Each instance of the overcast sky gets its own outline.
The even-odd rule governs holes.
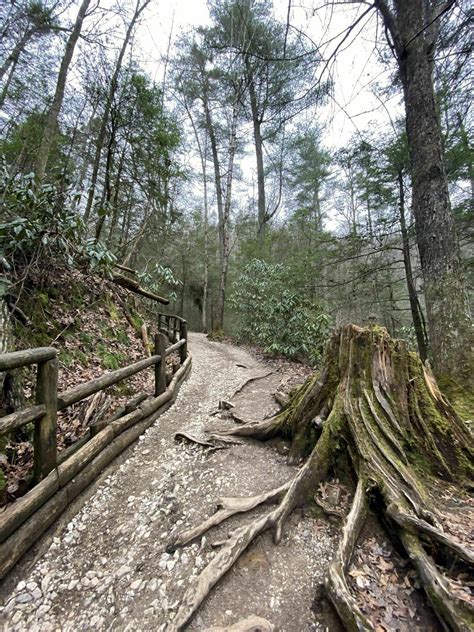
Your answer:
[[[373,93],[374,83],[386,83],[390,77],[390,70],[379,63],[375,49],[376,40],[383,41],[383,34],[377,32],[377,22],[374,11],[363,19],[344,45],[332,67],[332,75],[334,83],[334,93],[324,110],[318,113],[318,118],[327,125],[326,143],[331,147],[343,146],[357,130],[364,136],[364,131],[379,126],[388,125],[401,114],[400,97],[378,99]],[[151,76],[161,83],[163,75],[163,65],[159,60],[167,51],[170,35],[173,42],[184,31],[198,25],[210,24],[206,0],[156,0],[140,26],[139,37],[145,63]],[[290,24],[306,33],[318,45],[336,38],[322,49],[326,58],[340,39],[336,37],[346,29],[367,7],[363,4],[355,9],[349,6],[317,9],[323,2],[309,0],[305,3],[293,0],[290,20]],[[274,11],[277,18],[286,21],[288,6],[287,0],[274,0]]]
[[[373,95],[374,83],[385,84],[389,81],[393,66],[389,68],[381,64],[375,50],[376,40],[383,41],[383,34],[379,33],[375,12],[363,19],[338,53],[335,63],[331,67],[334,86],[333,94],[325,106],[307,114],[308,119],[316,115],[318,122],[325,130],[323,141],[328,148],[333,149],[347,146],[355,132],[362,139],[378,128],[391,128],[391,124],[402,112],[399,95],[381,99]],[[206,0],[156,0],[141,24],[137,38],[143,54],[142,62],[152,78],[161,83],[163,79],[163,65],[160,60],[167,54],[171,34],[171,48],[181,33],[199,25],[210,24]],[[363,4],[355,9],[350,6],[313,10],[324,3],[317,0],[292,1],[290,24],[305,33],[319,46],[327,42],[322,49],[322,55],[327,59],[345,31],[367,7]],[[249,197],[255,198],[256,167],[253,146],[249,143],[247,154],[239,163],[244,179],[235,182],[234,197],[240,200],[241,209]],[[288,7],[287,0],[274,0],[275,17],[286,22]],[[326,228],[335,229],[340,221],[337,210],[330,205],[326,210],[328,214],[325,221]],[[198,159],[187,156],[198,172],[200,168]]]

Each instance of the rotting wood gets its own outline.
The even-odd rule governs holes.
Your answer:
[[[165,305],[169,305],[169,300],[154,293],[140,286],[139,282],[124,275],[119,273],[114,273],[112,279],[115,283],[131,291],[151,300],[158,302]]]

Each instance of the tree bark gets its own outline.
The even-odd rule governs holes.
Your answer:
[[[414,211],[417,240],[424,282],[424,289],[431,351],[434,368],[437,373],[463,382],[472,373],[474,337],[457,236],[449,198],[443,146],[432,76],[433,64],[432,60],[437,40],[439,19],[454,3],[425,2],[421,0],[395,0],[393,13],[385,0],[379,0],[376,5],[382,16],[397,58],[403,90],[406,114],[406,126],[410,156]]]
[[[181,631],[213,587],[259,534],[271,529],[276,544],[281,541],[284,526],[293,510],[313,498],[330,470],[339,471],[342,455],[346,452],[358,481],[350,512],[346,515],[339,545],[326,573],[325,590],[346,629],[350,632],[376,630],[361,602],[364,596],[350,585],[349,568],[358,537],[365,523],[369,506],[383,519],[398,546],[403,546],[444,629],[467,632],[473,628],[474,612],[467,592],[463,594],[452,580],[456,577],[452,572],[458,557],[472,565],[474,555],[461,531],[452,535],[446,518],[450,511],[444,495],[448,481],[469,485],[472,469],[473,442],[469,431],[439,390],[432,375],[417,356],[409,351],[405,341],[391,339],[386,330],[376,325],[366,328],[348,324],[334,334],[328,346],[322,371],[309,378],[292,396],[278,415],[208,435],[207,442],[222,442],[236,436],[264,441],[280,436],[291,440],[290,461],[295,464],[308,457],[293,479],[281,486],[249,498],[221,498],[217,512],[199,525],[176,534],[169,546],[170,551],[200,537],[210,529],[235,515],[250,511],[260,505],[278,503],[276,508],[262,509],[255,519],[232,530],[210,562],[187,590],[168,631]],[[431,555],[437,545],[443,546],[443,555]]]
[[[405,215],[405,199],[403,177],[401,169],[398,173],[399,193],[399,208],[403,256],[406,279],[410,305],[411,313],[417,341],[418,350],[423,361],[428,358],[427,344],[424,330],[422,317],[420,313],[421,309],[418,299],[413,276],[411,261],[409,239]]]
[[[236,150],[237,118],[238,118],[238,103],[237,99],[233,106],[231,127],[229,136],[228,159],[224,207],[222,224],[223,226],[222,249],[222,256],[217,308],[216,322],[215,331],[223,331],[225,306],[225,300],[230,251],[230,229],[229,225],[232,196],[232,189],[234,162]]]
[[[184,99],[184,104],[192,126],[198,148],[201,163],[203,184],[203,201],[204,209],[203,218],[204,240],[204,263],[203,286],[203,292],[201,316],[201,320],[202,332],[207,333],[207,304],[208,294],[209,272],[209,247],[208,243],[209,239],[208,230],[208,200],[207,177],[207,135],[206,135],[204,148],[203,148],[195,122],[185,96]]]
[[[0,82],[4,76],[7,72],[10,66],[16,66],[17,63],[22,52],[28,43],[35,33],[34,29],[27,29],[24,33],[11,52],[7,57],[5,61],[0,68]]]
[[[90,4],[91,0],[83,0],[81,5],[72,31],[67,41],[64,55],[61,62],[52,104],[49,110],[45,127],[36,163],[36,180],[40,184],[43,180],[47,164],[54,138],[57,132],[58,120],[64,96],[67,76],[77,42],[81,33],[83,21],[85,17]]]
[[[249,92],[252,116],[253,129],[255,148],[257,171],[257,206],[258,212],[257,216],[258,224],[258,240],[260,252],[264,247],[265,232],[267,220],[266,205],[265,182],[263,151],[263,142],[261,130],[261,123],[259,115],[257,98],[254,81],[251,72],[248,60],[246,58],[246,68],[249,75]]]

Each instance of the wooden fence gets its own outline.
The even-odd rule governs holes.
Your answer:
[[[26,366],[37,365],[36,404],[0,418],[0,437],[28,423],[34,423],[33,446],[34,450],[33,487],[22,497],[0,510],[0,578],[3,577],[76,496],[101,472],[108,463],[128,446],[172,404],[182,383],[192,366],[187,350],[187,322],[178,316],[159,314],[159,332],[154,339],[154,355],[74,387],[58,394],[58,361],[56,348],[47,347],[0,354],[0,371],[9,371]],[[59,454],[57,448],[57,413],[76,403],[149,368],[154,366],[154,395],[140,393],[107,419],[92,425],[84,437]],[[179,351],[180,365],[167,387],[166,356]],[[167,336],[172,345],[167,347]]]

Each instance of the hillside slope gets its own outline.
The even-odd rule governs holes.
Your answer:
[[[42,271],[30,271],[24,280],[11,288],[17,306],[21,311],[11,321],[10,351],[43,346],[52,346],[58,349],[59,367],[59,392],[141,359],[152,352],[153,334],[156,330],[152,316],[143,301],[127,290],[108,280],[83,272],[58,267]],[[135,394],[144,392],[152,393],[154,372],[150,369],[73,406],[58,414],[58,450],[63,451],[86,435],[91,423],[111,414]],[[20,429],[1,445],[0,463],[4,476],[1,500],[3,504],[23,494],[29,488],[33,453],[31,442],[33,427],[32,423],[25,429]],[[34,402],[35,369],[27,368],[16,371],[3,382],[1,413],[9,413]]]

